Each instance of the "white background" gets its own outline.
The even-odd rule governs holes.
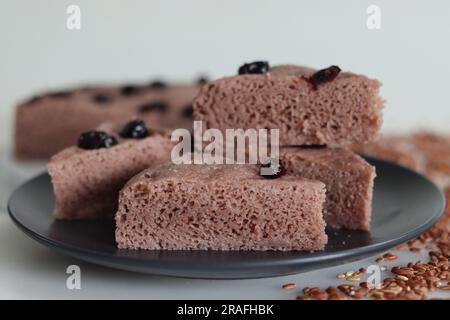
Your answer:
[[[382,94],[387,101],[385,112],[385,130],[409,130],[417,127],[447,130],[450,117],[448,98],[450,87],[450,1],[377,0],[315,1],[219,0],[166,0],[162,1],[114,0],[0,0],[0,149],[7,150],[11,140],[14,105],[20,100],[42,90],[99,81],[149,80],[155,77],[190,80],[205,72],[212,78],[236,73],[238,66],[247,61],[266,58],[271,64],[286,63],[303,64],[319,68],[337,64],[343,69],[365,74],[383,82]],[[0,298],[260,298],[294,298],[296,294],[279,289],[283,282],[294,281],[300,286],[325,285],[334,281],[337,273],[373,263],[373,258],[357,263],[285,278],[238,281],[215,281],[172,279],[134,274],[97,267],[58,255],[36,244],[18,231],[6,216],[0,215]],[[84,274],[83,290],[76,292],[65,289],[65,268],[72,263],[80,264]],[[70,3],[81,6],[82,30],[71,31],[66,28],[66,8]],[[368,30],[366,26],[366,9],[371,4],[379,5],[382,11],[381,30]],[[2,178],[0,192],[1,208],[9,192],[4,191],[19,181],[12,175],[0,174]],[[403,260],[422,258],[402,253]],[[12,172],[11,167],[2,166],[0,170]],[[25,171],[20,170],[22,180]]]
[[[381,93],[387,101],[385,113],[385,128],[402,130],[417,126],[446,128],[449,120],[448,95],[450,91],[450,2],[442,0],[429,1],[393,0],[378,1],[354,0],[333,1],[217,0],[165,1],[121,0],[42,0],[36,1],[14,0],[0,0],[0,139],[9,140],[8,134],[11,130],[13,105],[19,100],[42,90],[80,83],[100,81],[147,80],[159,75],[170,79],[192,79],[202,72],[217,77],[234,73],[242,62],[266,58],[271,64],[286,63],[304,64],[319,68],[337,64],[343,68],[379,79],[384,85]],[[66,25],[66,9],[69,4],[79,4],[82,15],[82,30],[67,30]],[[381,30],[368,30],[366,9],[371,4],[379,5],[382,11]]]

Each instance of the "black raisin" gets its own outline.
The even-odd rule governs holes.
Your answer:
[[[93,98],[92,97],[93,101],[99,104],[106,104],[112,102],[113,100],[112,96],[108,94],[101,93],[94,95]]]
[[[120,137],[126,138],[141,139],[146,137],[150,134],[145,123],[141,120],[134,120],[129,122],[124,126],[124,127],[120,133]]]
[[[142,90],[141,89],[139,86],[131,85],[126,85],[120,88],[121,92],[121,93],[126,96],[135,95],[141,93]]]
[[[256,61],[251,63],[247,63],[243,65],[238,69],[238,73],[239,75],[248,74],[261,74],[265,73],[269,71],[269,63],[266,61]]]
[[[341,70],[338,66],[334,66],[334,65],[327,68],[319,70],[309,77],[309,81],[313,86],[315,89],[319,85],[324,83],[329,82],[335,79],[341,71]]]
[[[181,115],[186,118],[191,118],[193,115],[193,109],[192,105],[188,105],[184,107],[181,112]]]
[[[203,85],[207,83],[209,81],[207,77],[203,76],[202,76],[198,78],[197,83],[199,85]]]
[[[90,150],[95,149],[105,148],[109,148],[117,144],[117,139],[112,135],[102,131],[89,131],[81,134],[78,140],[77,144],[79,148]]]
[[[156,81],[152,81],[148,86],[151,88],[155,89],[159,89],[166,88],[167,86],[167,85],[164,81],[158,80],[154,80]]]
[[[138,109],[140,113],[155,112],[166,113],[169,108],[168,104],[166,102],[162,101],[154,101],[143,104]]]
[[[284,167],[280,161],[275,159],[267,159],[260,164],[260,175],[265,178],[272,179],[277,178],[285,174],[285,170]]]

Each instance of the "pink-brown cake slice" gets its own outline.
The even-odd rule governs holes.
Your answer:
[[[402,137],[396,137],[392,139],[391,138],[387,139],[384,136],[383,138],[366,144],[353,144],[348,146],[349,149],[358,153],[394,162],[415,170],[419,170],[422,166],[422,161],[421,157],[411,151],[411,143]]]
[[[450,187],[450,138],[449,136],[426,131],[419,131],[408,134],[396,135],[385,135],[373,142],[366,144],[361,144],[351,145],[350,148],[354,151],[386,160],[395,162],[410,168],[426,175],[442,188]]]
[[[200,86],[196,84],[176,84],[165,87],[151,85],[145,86],[129,85],[120,87],[116,86],[100,86],[50,93],[38,96],[18,105],[16,112],[15,139],[15,155],[17,159],[46,159],[65,148],[74,144],[80,133],[90,130],[105,122],[120,124],[135,116],[144,120],[154,128],[164,129],[187,128],[192,128],[192,101],[198,92]]]
[[[119,248],[136,249],[162,249],[179,250],[200,249],[229,250],[322,250],[327,240],[322,212],[325,195],[325,189],[323,183],[290,176],[269,179],[261,177],[255,165],[177,165],[168,163],[142,172],[127,183],[120,193],[118,210],[116,214],[116,240]]]
[[[73,146],[63,150],[51,158],[48,167],[48,171],[51,176],[55,198],[54,217],[58,219],[81,219],[112,218],[117,208],[118,194],[120,190],[129,179],[144,169],[168,161],[173,144],[167,134],[150,130],[149,135],[140,139],[124,138],[118,134],[119,128],[109,124],[103,124],[93,133],[101,133],[110,140],[117,143],[106,147],[86,150],[77,146]],[[89,141],[83,143],[89,147]]]
[[[375,168],[362,158],[347,149],[341,148],[310,148],[286,147],[280,149],[280,160],[288,174],[309,179],[319,180],[325,184],[327,192],[326,200],[324,206],[324,218],[327,224],[336,227],[341,227],[356,230],[369,230],[372,210],[372,204],[373,184],[375,176]]]
[[[216,128],[221,130],[242,128],[269,129],[280,129],[280,145],[343,145],[351,143],[363,143],[373,140],[377,135],[382,122],[382,107],[383,101],[379,95],[380,83],[364,76],[346,72],[332,75],[336,78],[319,83],[324,71],[317,73],[314,69],[289,65],[270,68],[265,74],[242,74],[213,81],[202,87],[194,102],[194,119],[204,121],[207,128]],[[333,70],[340,70],[336,66]]]

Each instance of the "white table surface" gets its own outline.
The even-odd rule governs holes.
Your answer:
[[[6,200],[12,189],[28,178],[43,170],[46,164],[23,165],[19,166],[10,160],[4,150],[0,157],[0,192],[1,196],[0,217],[0,299],[187,299],[295,299],[300,289],[306,286],[316,286],[324,288],[329,285],[336,285],[342,282],[335,277],[340,273],[374,264],[374,257],[356,262],[296,275],[261,279],[237,280],[201,280],[165,277],[121,271],[94,265],[55,252],[39,244],[21,232],[13,223],[6,213]],[[81,268],[81,290],[66,289],[67,267],[74,264]],[[395,263],[422,260],[427,261],[426,253],[413,253],[398,251],[399,259]],[[291,291],[282,289],[281,285],[290,282],[297,283],[297,288]],[[438,296],[450,298],[450,293],[439,292]],[[394,263],[385,263],[389,267]]]

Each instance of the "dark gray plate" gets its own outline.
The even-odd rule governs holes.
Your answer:
[[[9,199],[8,209],[12,219],[21,230],[34,239],[43,244],[71,256],[97,264],[115,268],[146,273],[195,278],[252,278],[276,276],[297,273],[353,261],[388,249],[415,237],[433,225],[442,215],[445,204],[444,195],[435,185],[421,175],[400,166],[384,161],[367,158],[377,169],[377,177],[375,183],[371,232],[365,232],[327,229],[329,241],[324,252],[313,253],[293,251],[287,252],[265,252],[241,251],[231,252],[209,251],[143,251],[119,250],[115,247],[113,222],[97,221],[55,221],[51,214],[54,203],[52,188],[48,174],[43,174],[29,181],[16,190]]]

